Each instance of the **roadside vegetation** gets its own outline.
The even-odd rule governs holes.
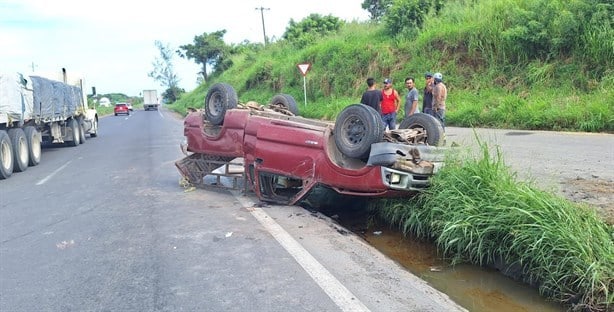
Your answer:
[[[614,132],[614,50],[613,5],[604,0],[560,1],[532,0],[461,1],[446,1],[436,10],[437,1],[418,1],[428,4],[420,13],[423,21],[418,25],[403,21],[412,18],[407,16],[388,17],[384,14],[379,21],[361,22],[337,22],[333,17],[311,16],[305,19],[313,23],[332,24],[338,27],[306,28],[303,24],[295,23],[286,30],[293,35],[266,45],[247,43],[230,46],[215,58],[206,59],[210,67],[217,69],[208,75],[201,86],[189,94],[182,94],[172,108],[184,114],[187,107],[201,108],[207,87],[216,82],[227,82],[236,88],[242,101],[254,100],[265,104],[277,93],[291,94],[300,105],[302,116],[332,120],[343,107],[357,102],[366,86],[365,79],[372,75],[379,83],[386,77],[392,78],[394,87],[405,94],[403,80],[408,76],[416,77],[418,90],[424,87],[424,72],[442,72],[449,91],[447,115],[447,125],[459,126],[599,132]],[[295,65],[310,62],[312,66],[306,77],[306,105],[303,90],[303,78]],[[395,1],[390,11],[397,7],[414,1]],[[219,40],[224,33],[216,33]]]
[[[418,90],[424,88],[424,72],[442,72],[449,92],[445,123],[451,126],[573,131],[614,133],[614,5],[608,0],[500,0],[478,1],[456,0],[364,0],[363,7],[373,15],[370,22],[343,22],[331,16],[311,15],[302,21],[290,23],[283,38],[265,45],[246,42],[238,45],[223,46],[223,31],[196,36],[193,44],[183,46],[181,55],[203,65],[202,85],[190,93],[181,93],[170,108],[182,114],[189,108],[202,108],[208,87],[217,82],[227,82],[237,90],[241,102],[254,101],[265,104],[277,93],[293,95],[303,117],[333,120],[344,107],[358,102],[366,86],[366,77],[375,77],[380,84],[384,78],[392,78],[394,87],[405,95],[404,79],[409,76],[416,78]],[[567,304],[578,311],[611,311],[614,307],[614,227],[601,220],[592,209],[540,190],[531,183],[517,180],[504,163],[498,151],[493,155],[488,146],[482,146],[482,157],[448,157],[445,167],[433,178],[431,187],[414,200],[379,202],[376,207],[383,218],[408,233],[436,242],[444,254],[456,262],[467,262],[495,267],[537,287],[544,296]],[[302,63],[311,63],[311,68],[306,77],[306,99],[303,92],[303,78],[296,66]],[[208,41],[210,49],[199,50]]]
[[[437,243],[439,250],[454,263],[466,263],[494,267],[512,277],[538,287],[541,294],[553,300],[570,305],[574,311],[610,311],[614,306],[614,226],[608,225],[589,207],[571,202],[538,189],[532,182],[518,182],[514,173],[510,172],[498,150],[493,151],[484,143],[480,143],[482,155],[472,155],[465,154],[446,157],[446,166],[432,178],[430,187],[411,200],[386,200],[373,202],[373,210],[377,216],[408,234]]]

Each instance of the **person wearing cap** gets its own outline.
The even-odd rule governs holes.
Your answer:
[[[422,112],[431,115],[433,115],[432,103],[433,99],[433,95],[432,91],[433,87],[433,74],[430,72],[426,72],[428,73],[425,73],[426,84],[423,91],[423,95]]]
[[[383,98],[381,104],[381,111],[382,119],[385,125],[390,130],[396,129],[396,116],[399,109],[401,100],[399,95],[397,91],[392,88],[392,83],[391,79],[387,78],[384,81],[384,87],[382,90],[382,94]]]
[[[381,90],[376,89],[375,79],[370,76],[367,80],[367,84],[368,88],[362,95],[360,103],[373,107],[378,113],[381,113],[381,109],[380,104],[383,98]]]
[[[445,114],[447,94],[447,88],[443,82],[443,77],[441,73],[435,73],[433,76],[434,83],[433,90],[433,108],[434,116],[440,120],[443,127],[445,131]]]
[[[405,114],[405,118],[416,113],[420,112],[418,106],[419,96],[418,91],[415,87],[415,81],[413,77],[407,77],[405,80],[405,85],[409,91],[405,97],[405,104],[404,108]]]

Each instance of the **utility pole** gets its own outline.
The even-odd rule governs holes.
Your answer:
[[[267,36],[266,35],[264,19],[263,11],[266,10],[270,10],[270,8],[265,8],[261,6],[262,7],[256,8],[254,9],[259,10],[260,10],[261,14],[262,24],[264,40],[264,41],[265,46],[268,42]]]

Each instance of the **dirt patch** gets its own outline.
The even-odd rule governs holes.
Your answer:
[[[569,179],[561,182],[561,191],[567,198],[574,202],[580,202],[585,203],[593,207],[602,218],[610,225],[614,225],[614,181],[597,178],[586,179],[578,177],[573,179]]]

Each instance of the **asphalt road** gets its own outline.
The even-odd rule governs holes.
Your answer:
[[[475,129],[452,127],[446,127],[446,140],[448,146],[457,145],[459,152],[465,150],[480,153],[478,141],[486,144],[491,149],[491,155],[495,155],[497,148],[501,153],[503,161],[509,167],[511,172],[516,173],[518,180],[528,181],[540,189],[556,193],[573,201],[587,204],[596,209],[599,215],[611,224],[614,224],[614,134],[596,133],[585,133],[491,129],[479,128]]]
[[[228,191],[200,190],[190,191],[178,185],[180,176],[173,163],[183,157],[179,149],[182,133],[182,121],[169,113],[140,110],[129,116],[105,117],[100,120],[99,136],[78,147],[44,148],[41,164],[0,182],[0,311],[369,311],[463,311],[449,299],[322,215],[309,213],[301,208],[281,206],[260,206],[253,196]]]

